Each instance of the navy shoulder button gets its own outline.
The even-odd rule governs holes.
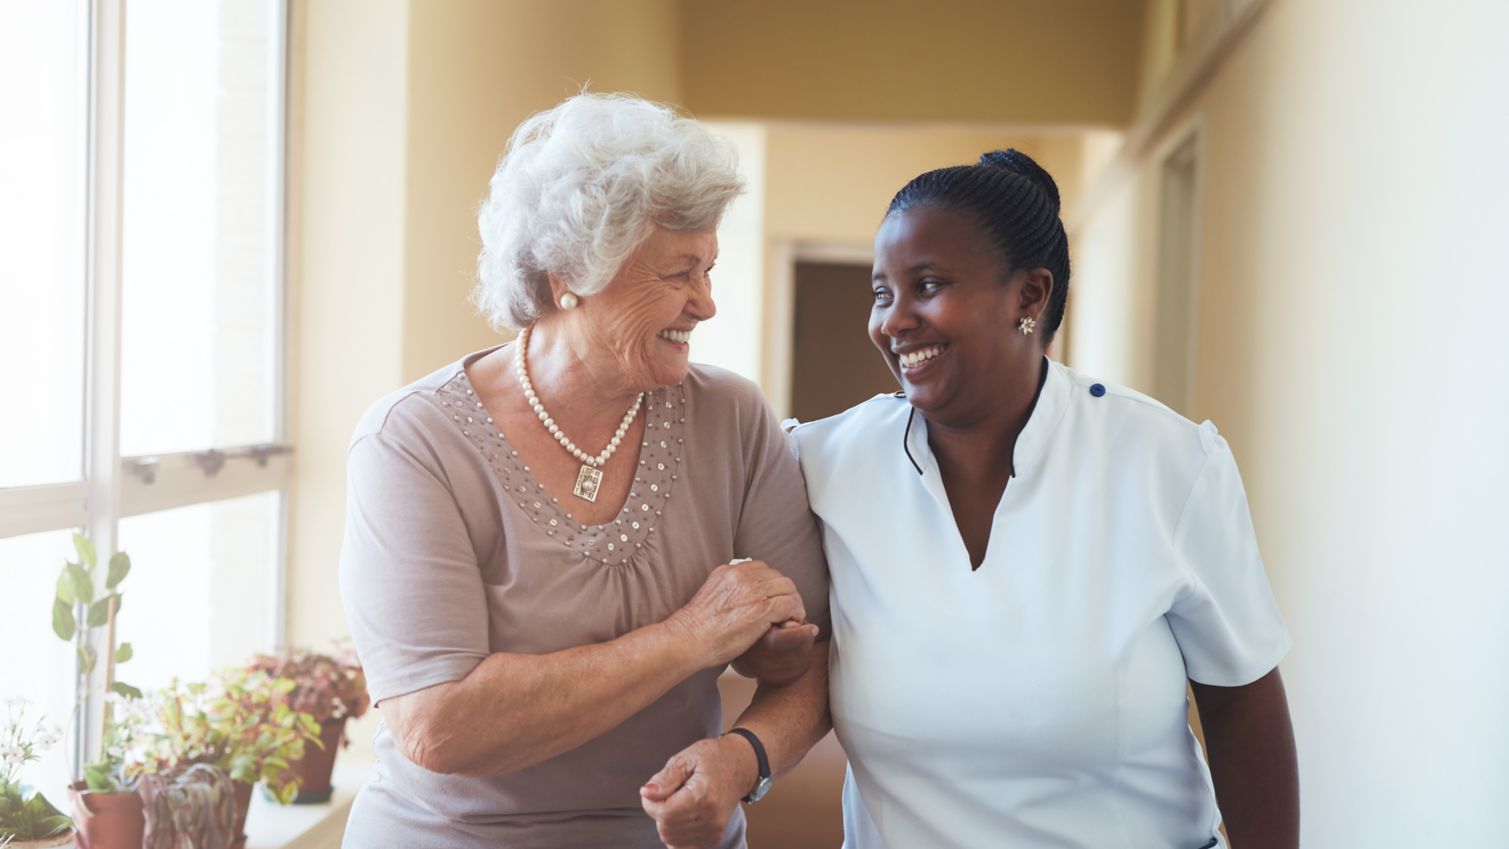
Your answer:
[[[1098,398],[1105,395],[1106,390],[1103,384],[1095,383],[1091,385],[1089,390],[1091,395]]]

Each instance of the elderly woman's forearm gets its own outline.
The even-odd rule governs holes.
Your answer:
[[[434,772],[471,776],[497,775],[528,768],[570,750],[615,727],[709,664],[701,651],[672,624],[657,623],[608,642],[541,655],[498,653],[491,655],[463,679],[402,697],[404,704],[384,703],[397,709],[386,719],[406,756],[419,765]]]

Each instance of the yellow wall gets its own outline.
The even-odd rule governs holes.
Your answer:
[[[475,215],[500,154],[515,126],[530,114],[551,107],[589,83],[594,91],[631,91],[658,101],[679,100],[678,9],[672,0],[639,0],[633,3],[607,3],[594,0],[449,0],[411,3],[409,50],[409,121],[407,125],[404,328],[402,370],[404,381],[418,378],[467,352],[499,341],[468,304],[479,243]]]
[[[908,0],[682,0],[686,105],[699,115],[832,120],[1122,124],[1131,118],[1135,100],[1142,0],[937,0],[925,3]]]
[[[1501,609],[1508,593],[1509,444],[1498,435],[1509,411],[1502,324],[1509,307],[1498,233],[1509,216],[1509,116],[1501,107],[1509,59],[1501,48],[1509,11],[1496,1],[1435,4],[1274,0],[1247,35],[1076,231],[1075,366],[1144,388],[1151,384],[1150,308],[1155,285],[1159,152],[1192,126],[1201,131],[1204,158],[1192,412],[1221,426],[1241,463],[1268,568],[1297,645],[1284,664],[1300,744],[1305,846],[1407,847],[1502,843],[1502,826],[1491,817],[1509,783],[1509,764],[1493,754],[1509,751],[1509,633]]]
[[[367,405],[398,384],[403,326],[406,102],[408,4],[396,0],[323,0],[292,5],[290,137],[289,250],[290,353],[289,362],[290,426],[295,446],[295,484],[290,498],[287,635],[295,644],[319,646],[347,632],[338,605],[335,565],[344,509],[345,447],[357,418]]]
[[[1047,134],[1002,127],[859,125],[784,122],[771,125],[768,132],[766,222],[770,238],[853,244],[868,248],[892,195],[914,176],[934,168],[974,162],[985,151],[1014,146],[1036,158],[1060,180],[1061,193],[1068,204],[1077,195],[1079,142],[1075,133]]]

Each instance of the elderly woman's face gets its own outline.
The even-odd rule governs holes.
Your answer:
[[[698,323],[714,316],[716,309],[712,298],[710,274],[719,249],[715,232],[678,232],[658,229],[630,256],[606,288],[585,301],[593,348],[617,362],[628,385],[639,390],[680,383],[689,369],[689,336]]]

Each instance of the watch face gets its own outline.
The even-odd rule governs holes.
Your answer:
[[[751,804],[760,800],[768,791],[773,783],[773,779],[769,777],[762,777],[758,782],[754,789],[746,799],[746,802]]]

